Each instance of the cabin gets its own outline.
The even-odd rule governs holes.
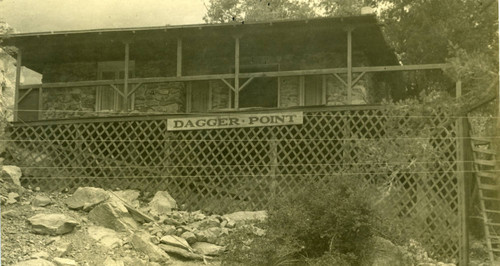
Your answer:
[[[394,54],[385,41],[376,17],[370,15],[353,17],[332,18],[254,23],[212,24],[139,28],[15,34],[4,40],[4,45],[17,47],[18,64],[42,74],[42,84],[17,84],[16,103],[16,121],[27,121],[132,114],[145,114],[204,113],[234,110],[286,108],[304,106],[363,105],[376,104],[385,98],[400,99],[405,92],[397,89],[397,79],[394,74],[387,74],[388,69],[373,68],[373,66],[391,66],[400,67]],[[442,68],[431,64],[429,68]]]
[[[406,96],[400,75],[400,71],[442,70],[446,64],[401,65],[385,39],[380,24],[374,15],[242,23],[211,24],[12,34],[2,42],[17,60],[15,116],[10,132],[14,148],[10,149],[10,158],[23,168],[23,184],[51,191],[89,186],[147,191],[167,190],[186,209],[222,213],[227,211],[264,209],[277,196],[292,192],[311,182],[327,182],[329,176],[339,174],[359,176],[374,183],[390,182],[375,172],[358,170],[368,169],[371,163],[363,160],[362,146],[385,138],[388,114],[381,103],[383,99],[400,99]],[[429,139],[429,144],[449,165],[435,166],[422,175],[400,173],[387,201],[388,215],[407,218],[408,223],[418,228],[416,237],[446,258],[456,257],[461,247],[459,233],[463,228],[458,221],[463,216],[460,192],[463,184],[457,172],[457,134],[447,115],[437,115],[433,121],[440,125]],[[21,71],[25,67],[43,75],[40,84],[21,84]],[[402,116],[398,124],[404,128],[407,117]]]

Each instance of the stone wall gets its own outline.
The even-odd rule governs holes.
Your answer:
[[[185,84],[181,82],[170,82],[168,83],[155,83],[142,85],[135,93],[135,98],[134,111],[142,113],[144,112],[151,113],[177,113],[185,111]]]
[[[42,119],[54,119],[74,117],[84,117],[95,116],[96,92],[94,87],[80,87],[78,88],[65,88],[61,89],[57,88],[53,89],[44,89],[42,96],[42,104],[43,110],[41,115]]]

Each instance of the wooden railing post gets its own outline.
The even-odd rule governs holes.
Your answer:
[[[124,94],[123,98],[124,110],[127,111],[129,110],[128,101],[128,89],[129,69],[129,50],[130,44],[131,43],[127,42],[125,44],[125,53],[124,72]]]
[[[182,75],[182,38],[178,38],[177,41],[177,70],[176,75],[177,77],[181,77]]]
[[[353,29],[351,28],[347,28],[347,100],[348,104],[352,104],[352,33]]]
[[[43,92],[43,88],[41,87],[39,87],[38,92],[38,120],[41,120],[43,116],[43,97],[42,99]]]
[[[234,106],[237,111],[239,108],[239,76],[240,68],[239,64],[240,56],[240,47],[239,36],[235,36],[235,72],[234,83],[235,95]]]
[[[18,111],[19,113],[18,107],[19,101],[20,85],[21,81],[22,61],[22,54],[21,49],[17,49],[16,69],[16,78],[15,82],[14,101],[14,109],[13,113],[14,117],[14,121],[18,121]]]

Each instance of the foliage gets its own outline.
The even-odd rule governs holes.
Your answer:
[[[314,17],[315,13],[311,5],[307,2],[296,0],[270,0],[266,1],[258,0],[250,0],[246,1],[240,0],[209,0],[208,5],[206,5],[207,12],[203,19],[208,23],[241,22],[249,21],[272,20]]]
[[[319,182],[310,184],[300,191],[274,201],[269,211],[269,217],[265,226],[267,234],[262,237],[254,237],[250,234],[242,234],[230,244],[230,253],[225,257],[225,262],[229,264],[240,263],[254,265],[280,265],[297,263],[302,265],[306,261],[312,265],[318,265],[327,261],[346,265],[354,263],[360,259],[363,251],[367,249],[366,244],[376,230],[377,223],[375,219],[376,215],[373,206],[375,189],[358,178],[351,176],[342,176],[336,175],[331,177],[324,183]]]
[[[494,80],[498,80],[498,0],[442,0],[438,1],[418,0],[318,0],[314,1],[280,0],[265,1],[259,0],[244,1],[240,0],[209,0],[204,21],[211,22],[248,21],[293,18],[302,18],[318,16],[338,16],[359,15],[361,7],[369,6],[377,10],[379,20],[384,23],[383,29],[389,43],[395,50],[396,55],[403,64],[418,64],[441,63],[448,61],[452,66],[447,72],[449,77],[443,76],[441,71],[417,71],[405,73],[406,85],[405,90],[414,96],[436,90],[453,92],[455,80],[461,79],[465,89],[472,91],[479,92],[483,90]],[[481,80],[469,78],[473,76],[482,76]]]

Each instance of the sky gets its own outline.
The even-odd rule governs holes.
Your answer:
[[[18,32],[35,32],[90,29],[125,27],[160,26],[203,23],[202,19],[206,10],[202,0],[0,0],[0,21],[5,21]]]

